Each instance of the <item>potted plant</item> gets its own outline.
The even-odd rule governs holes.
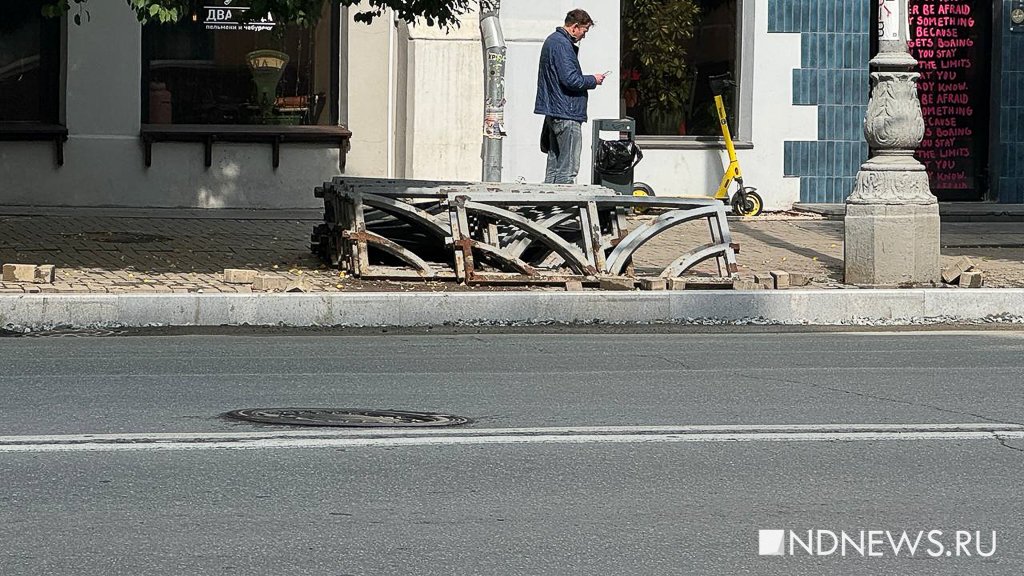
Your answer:
[[[642,132],[647,135],[677,135],[686,133],[685,118],[695,76],[687,64],[687,48],[701,17],[699,0],[623,0],[621,7],[621,24],[623,32],[621,87],[628,113],[631,108],[639,112],[637,119]]]

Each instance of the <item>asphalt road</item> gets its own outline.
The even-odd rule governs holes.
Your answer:
[[[182,335],[158,337],[0,338],[0,574],[168,574],[781,574],[1020,574],[1024,568],[1024,332],[871,333],[415,335]],[[277,406],[409,409],[464,415],[475,421],[463,428],[376,434],[249,424],[221,418],[228,409]],[[869,550],[811,556],[792,539],[828,533],[881,540]],[[779,557],[759,556],[759,530],[785,530],[793,553]],[[914,553],[894,552],[887,538],[907,531],[911,539],[931,531]],[[966,533],[973,542],[954,546]]]

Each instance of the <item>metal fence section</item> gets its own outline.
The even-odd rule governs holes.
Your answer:
[[[452,279],[472,284],[533,283],[561,283],[571,280],[594,281],[607,276],[636,276],[631,260],[638,249],[661,233],[687,222],[705,220],[710,240],[682,254],[659,274],[665,278],[681,276],[701,262],[714,260],[719,276],[730,277],[737,272],[735,252],[729,231],[725,205],[717,200],[623,196],[601,186],[498,183],[470,183],[338,177],[315,191],[324,201],[324,223],[314,227],[310,248],[326,263],[364,278],[411,279]],[[629,229],[626,213],[637,208],[663,211],[655,218]]]

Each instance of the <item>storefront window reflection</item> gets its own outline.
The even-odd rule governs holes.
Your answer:
[[[245,22],[246,3],[239,1],[209,0],[195,3],[191,14],[181,22],[173,24],[147,24],[143,30],[143,122],[151,124],[229,124],[330,125],[329,104],[334,96],[331,81],[331,3],[325,3],[325,11],[316,27],[277,25],[267,18]]]
[[[60,64],[60,20],[41,17],[43,0],[4,0],[0,15],[0,123],[57,123],[58,119]]]
[[[622,73],[621,77],[622,113],[636,119],[638,136],[721,136],[718,122],[709,77],[729,73],[735,83],[740,81],[738,62],[740,0],[623,0],[621,7]],[[723,95],[731,129],[736,136],[737,86],[729,86]]]

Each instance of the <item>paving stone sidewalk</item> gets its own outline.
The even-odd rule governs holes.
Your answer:
[[[57,277],[52,284],[0,282],[0,293],[48,292],[59,293],[95,293],[252,292],[252,286],[224,283],[224,268],[254,269],[302,281],[308,291],[437,291],[473,289],[450,282],[412,282],[362,281],[324,266],[309,252],[309,234],[320,215],[315,211],[239,211],[7,208],[0,207],[0,263],[55,264]],[[729,222],[739,247],[740,276],[748,277],[774,270],[806,273],[817,287],[842,287],[843,223],[815,216],[785,213]],[[1024,287],[1024,224],[1016,222],[954,222],[942,224],[943,264],[949,263],[962,255],[970,256],[984,273],[986,287]],[[684,226],[656,238],[638,253],[635,262],[640,270],[653,270],[670,262],[690,245],[706,242],[705,232]],[[555,290],[559,287],[505,288],[500,289]]]

